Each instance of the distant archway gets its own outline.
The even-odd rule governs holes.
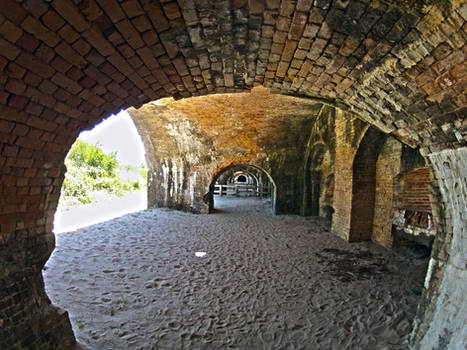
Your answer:
[[[253,189],[255,186],[254,195],[261,198],[269,197],[271,202],[271,210],[275,215],[276,209],[276,185],[272,177],[267,171],[260,167],[255,165],[239,163],[230,165],[222,169],[214,176],[209,188],[209,192],[204,196],[209,205],[209,211],[211,214],[214,210],[214,195],[217,194],[221,196],[231,194],[239,194],[234,192],[235,183],[240,185],[240,186],[249,184]],[[232,188],[222,186],[230,186],[226,183],[231,183]],[[242,176],[245,181],[238,181]]]

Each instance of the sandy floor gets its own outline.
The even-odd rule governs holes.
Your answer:
[[[147,208],[147,189],[145,188],[120,197],[106,194],[101,192],[95,193],[95,199],[92,203],[75,205],[70,207],[66,207],[58,208],[55,214],[54,221],[54,234],[71,231],[101,222],[107,221],[120,216]]]
[[[425,273],[426,259],[407,258],[368,243],[349,244],[327,232],[327,225],[320,220],[293,216],[271,216],[265,203],[254,199],[224,199],[216,202],[219,212],[209,215],[196,215],[163,209],[141,211],[73,232],[57,234],[57,246],[44,271],[46,289],[53,303],[69,311],[76,338],[84,349],[355,349],[363,350],[405,349],[403,343],[410,331]]]

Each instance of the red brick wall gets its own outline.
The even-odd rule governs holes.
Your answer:
[[[429,167],[423,167],[412,170],[402,177],[403,184],[402,191],[400,195],[400,205],[404,208],[411,209],[415,209],[419,211],[427,211],[431,213],[431,208],[429,191],[430,179]]]

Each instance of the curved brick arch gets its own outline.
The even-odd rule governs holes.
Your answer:
[[[0,346],[45,347],[71,337],[67,321],[47,305],[48,300],[43,291],[40,270],[53,248],[52,221],[64,173],[63,159],[78,133],[118,110],[168,96],[185,97],[225,92],[246,91],[259,83],[279,93],[313,98],[351,112],[410,144],[419,144],[432,162],[433,169],[443,186],[436,201],[444,203],[447,210],[438,218],[439,225],[458,246],[462,239],[462,197],[454,196],[453,175],[464,176],[466,123],[465,46],[467,7],[458,0],[444,14],[436,5],[409,13],[394,5],[395,1],[237,1],[176,1],[58,0],[36,2],[4,0],[0,2],[0,140],[1,192],[0,210],[2,281],[4,285],[0,299],[8,307],[2,308],[3,342]],[[451,248],[451,239],[440,240],[434,270],[444,271],[445,266],[452,268],[447,275],[456,277],[460,254],[447,255]],[[448,299],[434,282],[441,274],[436,274],[425,299],[426,304],[436,304],[434,319],[442,319],[443,304],[436,303],[439,292]],[[427,316],[417,329],[417,339],[421,339],[428,329],[436,339],[436,328]],[[16,315],[21,322],[10,323],[7,315]],[[445,170],[440,162],[452,164],[454,168]]]
[[[209,213],[214,209],[214,187],[217,181],[221,175],[229,171],[237,169],[241,170],[246,169],[245,171],[247,172],[249,168],[250,168],[260,173],[265,175],[272,186],[271,200],[271,204],[272,212],[275,213],[276,211],[277,185],[270,173],[260,166],[258,165],[246,163],[235,163],[224,167],[217,172],[217,173],[213,175],[211,183],[209,186],[209,192],[205,196],[205,200],[209,202]]]

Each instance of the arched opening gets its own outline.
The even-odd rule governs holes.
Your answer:
[[[217,208],[216,199],[220,206],[222,200],[226,201],[230,198],[254,198],[259,200],[268,202],[273,213],[275,213],[276,186],[271,176],[263,169],[255,165],[247,164],[234,164],[224,168],[215,175],[209,187],[210,191],[205,197],[209,202],[209,212],[213,212]]]
[[[247,181],[247,177],[246,179],[245,175],[241,175],[237,177],[236,181],[242,183],[246,183]]]
[[[66,232],[115,218],[136,211],[146,209],[147,205],[147,191],[146,187],[147,169],[145,158],[144,146],[132,120],[126,111],[122,111],[118,114],[111,116],[90,130],[82,132],[72,146],[65,160],[67,170],[61,190],[61,194],[54,220],[54,233]]]
[[[394,179],[394,200],[392,222],[392,235],[394,248],[406,247],[420,251],[421,254],[429,255],[436,232],[434,222],[430,194],[431,179],[430,176],[430,170],[426,165],[424,158],[420,155],[418,150],[407,147],[403,147],[401,157],[401,166],[400,171]]]
[[[387,136],[377,129],[373,127],[369,127],[360,143],[353,162],[352,195],[352,199],[350,229],[348,239],[350,242],[370,240],[372,236],[374,215],[376,186],[376,162],[382,146]]]

